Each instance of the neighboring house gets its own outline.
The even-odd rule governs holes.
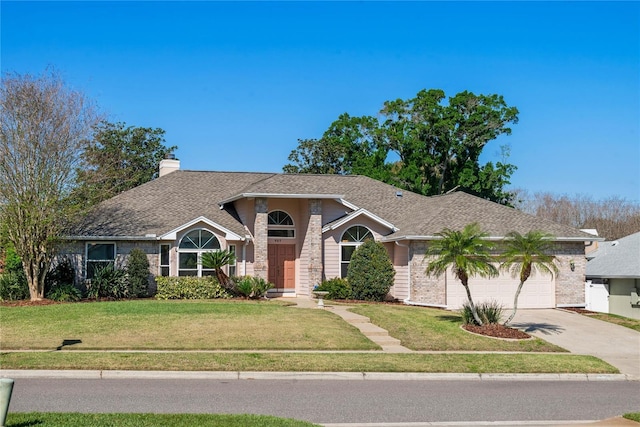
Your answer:
[[[458,309],[465,299],[464,289],[451,273],[443,277],[426,277],[425,254],[430,243],[443,228],[460,229],[471,222],[478,222],[493,240],[499,240],[511,230],[526,233],[535,228],[556,235],[555,255],[561,263],[558,277],[533,277],[527,281],[519,301],[521,307],[539,307],[584,306],[585,243],[597,238],[573,228],[558,224],[461,192],[429,197],[405,191],[364,176],[182,171],[175,159],[161,161],[159,178],[103,202],[70,233],[65,251],[72,256],[81,278],[91,278],[95,267],[109,263],[123,265],[130,250],[137,247],[147,252],[153,275],[176,276],[200,276],[214,274],[198,262],[204,251],[227,249],[235,253],[238,262],[227,270],[230,275],[253,275],[262,277],[275,284],[275,295],[311,297],[312,288],[327,278],[345,277],[352,253],[365,239],[372,238],[383,243],[396,270],[395,284],[389,293],[391,297],[412,304]],[[507,275],[492,280],[473,277],[470,281],[474,297],[478,300],[494,298],[506,306],[511,306],[518,280]]]
[[[600,242],[597,250],[588,254],[588,261],[586,269],[586,276],[587,308],[594,311],[598,311],[621,315],[627,317],[640,319],[640,232],[639,232],[614,241]]]

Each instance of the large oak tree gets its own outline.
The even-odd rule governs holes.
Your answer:
[[[455,189],[462,189],[499,203],[511,204],[513,195],[504,189],[516,167],[503,161],[480,163],[479,157],[487,143],[502,135],[511,133],[510,125],[518,122],[518,109],[507,105],[501,95],[478,95],[465,91],[447,99],[443,90],[421,90],[415,97],[407,100],[400,99],[385,102],[377,118],[371,116],[353,117],[346,113],[341,115],[319,139],[302,139],[289,156],[289,163],[282,169],[287,173],[321,173],[362,174],[423,195],[439,195]]]
[[[37,76],[8,73],[2,76],[0,90],[0,216],[8,237],[22,261],[29,288],[31,300],[43,299],[44,280],[54,254],[56,239],[61,233],[73,213],[73,208],[69,201],[69,195],[75,180],[75,172],[79,166],[86,141],[90,138],[92,128],[98,121],[94,106],[82,93],[67,86],[53,70]]]

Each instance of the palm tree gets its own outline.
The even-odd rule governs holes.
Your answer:
[[[513,277],[519,276],[520,282],[515,294],[513,312],[504,324],[508,325],[516,314],[518,298],[524,283],[530,276],[532,271],[551,274],[551,276],[558,273],[558,269],[555,263],[555,256],[547,254],[551,250],[553,235],[534,230],[522,235],[517,232],[510,232],[505,237],[505,250],[502,256],[503,261],[500,268],[507,271],[510,271]]]
[[[222,269],[224,266],[232,264],[236,262],[235,255],[231,252],[227,250],[207,252],[202,253],[201,260],[203,267],[213,269],[215,270],[216,278],[222,287],[228,290],[233,290],[228,276]]]
[[[493,244],[485,239],[489,234],[482,232],[477,223],[469,224],[461,231],[455,231],[447,228],[436,234],[440,239],[433,242],[427,254],[435,256],[426,269],[426,274],[438,276],[446,272],[447,268],[452,267],[454,273],[465,288],[470,308],[474,318],[478,325],[483,325],[474,305],[468,284],[469,277],[476,275],[483,277],[494,277],[498,275],[498,270],[492,263],[493,259],[490,253]]]

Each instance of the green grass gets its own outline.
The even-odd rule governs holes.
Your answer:
[[[626,327],[634,330],[640,332],[640,319],[635,319],[612,314],[598,313],[600,314],[589,314],[589,317]]]
[[[380,348],[365,337],[354,327],[328,311],[299,309],[281,304],[275,301],[266,302],[218,301],[171,301],[135,300],[133,301],[65,304],[21,307],[0,307],[0,348],[5,349],[55,349],[63,345],[64,341],[76,343],[64,349],[121,349],[148,350],[152,349],[195,350],[259,350],[263,349],[278,350],[375,350]]]
[[[634,413],[630,413],[624,414],[624,418],[640,423],[640,412],[636,412]]]
[[[566,350],[537,338],[531,340],[517,341],[509,341],[492,339],[471,334],[461,329],[462,317],[455,312],[421,307],[372,304],[363,304],[353,307],[351,311],[370,318],[371,322],[387,330],[391,336],[401,340],[402,345],[413,350],[452,351],[514,351],[537,352],[562,352]]]
[[[461,318],[455,313],[427,308],[366,304],[356,306],[353,310],[371,318],[372,322],[386,329],[406,346],[416,350],[445,351],[478,351],[487,353],[458,354],[426,353],[391,354],[381,352],[379,347],[330,310],[305,309],[287,306],[276,301],[247,302],[235,301],[137,301],[64,304],[21,307],[0,306],[0,349],[17,351],[0,353],[0,365],[4,369],[170,370],[203,371],[392,372],[501,373],[618,373],[615,368],[596,358],[559,353],[562,349],[537,339],[523,342],[510,342],[473,335],[460,329]],[[515,354],[491,353],[497,351],[519,352]]]
[[[475,353],[468,354],[450,353],[425,354],[415,353],[392,354],[388,353],[179,353],[139,353],[63,352],[44,353],[40,352],[14,353],[0,353],[0,365],[5,369],[56,369],[188,371],[271,372],[289,371],[294,372],[409,372],[432,373],[618,373],[617,369],[595,357],[565,354],[539,354],[529,353],[507,354]]]
[[[7,419],[7,427],[26,427],[30,426],[47,427],[170,427],[191,427],[195,426],[210,427],[243,427],[247,426],[262,427],[309,427],[318,425],[307,422],[268,416],[252,415],[220,415],[198,414],[92,414],[70,413],[9,413]]]

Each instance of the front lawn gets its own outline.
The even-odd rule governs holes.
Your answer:
[[[82,303],[19,307],[0,306],[0,349],[25,351],[0,353],[0,365],[4,369],[170,370],[203,371],[416,372],[475,373],[618,373],[614,367],[596,358],[562,353],[562,349],[538,339],[521,342],[511,342],[473,335],[460,329],[460,318],[456,313],[425,308],[371,304],[357,305],[353,310],[371,318],[372,322],[386,329],[410,349],[434,351],[480,351],[472,354],[429,353],[392,354],[383,352],[355,328],[329,310],[305,309],[287,306],[277,301],[244,302],[240,301],[167,301],[140,300],[136,301]],[[515,354],[495,353],[499,351],[519,352]]]
[[[134,300],[130,301],[78,303],[20,307],[0,307],[0,349],[49,349],[158,350],[290,350],[375,350],[380,348],[362,335],[357,329],[328,311],[299,309],[273,301],[250,302],[217,300],[209,301],[175,301]]]
[[[70,413],[8,413],[6,427],[40,426],[45,427],[110,427],[114,426],[123,427],[191,427],[195,426],[210,427],[243,427],[247,426],[266,427],[310,427],[318,425],[307,422],[290,419],[279,418],[270,416],[250,415],[177,414],[92,414]]]
[[[370,318],[371,322],[388,331],[391,336],[401,340],[402,345],[413,350],[446,351],[514,351],[537,352],[561,352],[566,350],[537,338],[531,340],[511,341],[500,340],[477,336],[469,333],[460,328],[462,321],[461,316],[455,312],[422,307],[378,304],[360,304],[353,307],[351,311]]]

